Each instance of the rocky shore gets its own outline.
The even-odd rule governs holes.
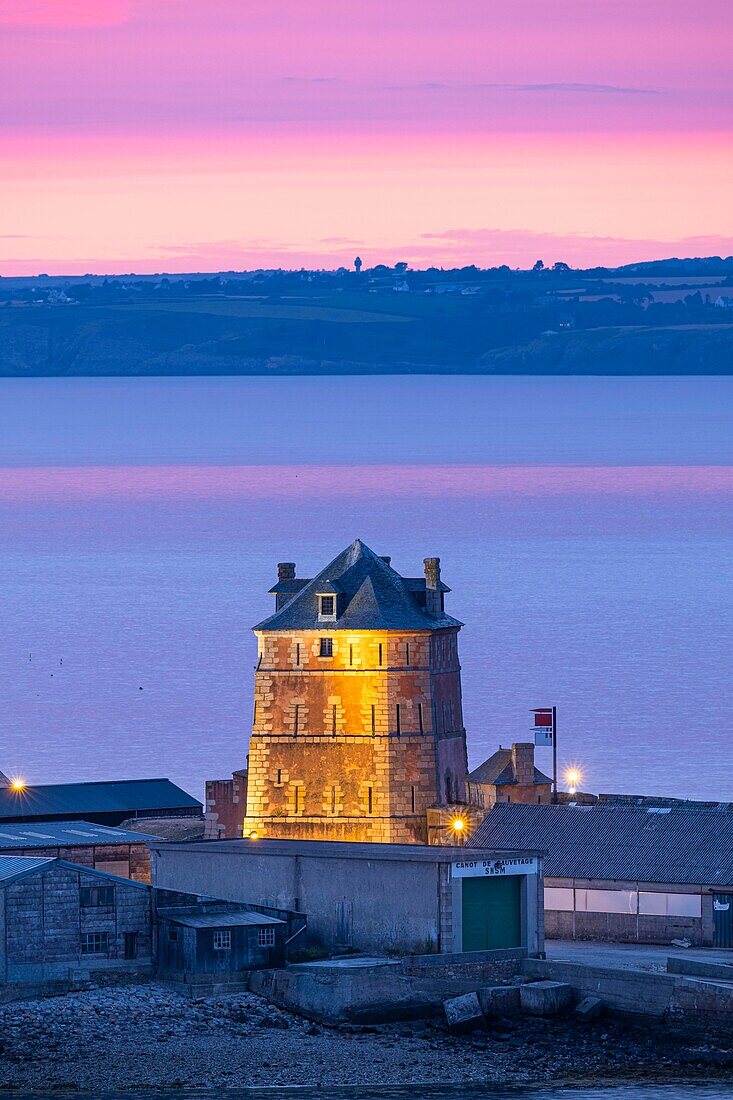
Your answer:
[[[572,1082],[731,1079],[733,1056],[729,1041],[680,1036],[660,1027],[638,1027],[609,1018],[582,1025],[572,1019],[506,1021],[486,1032],[451,1037],[440,1020],[378,1026],[326,1028],[277,1009],[255,994],[242,994],[194,1003],[155,983],[131,982],[62,996],[0,1005],[0,1089],[50,1089],[97,1090],[192,1087],[202,1088],[289,1085],[331,1085],[480,1082],[485,1083]]]

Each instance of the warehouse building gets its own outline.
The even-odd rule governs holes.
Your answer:
[[[548,938],[669,944],[674,939],[687,939],[694,945],[733,948],[733,807],[727,804],[707,809],[678,806],[631,806],[601,803],[592,805],[495,805],[469,840],[474,847],[528,846],[545,852],[545,931]]]
[[[154,818],[202,817],[203,805],[166,778],[41,785],[14,783],[0,784],[0,823],[21,823],[81,820],[114,827],[129,819]]]
[[[460,847],[268,839],[236,839],[184,843],[151,844],[153,884],[180,891],[207,893],[225,899],[302,912],[307,916],[309,938],[329,951],[347,949],[382,954],[392,951],[420,954],[509,949],[523,949],[532,955],[543,950],[542,907],[542,858],[537,852],[526,850],[491,850]]]
[[[163,839],[158,836],[145,834],[83,821],[45,822],[41,824],[0,824],[0,855],[24,856],[60,858],[72,863],[145,883],[150,883],[150,853],[147,842]]]

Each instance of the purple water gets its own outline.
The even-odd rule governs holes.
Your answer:
[[[733,379],[490,379],[405,377],[364,379],[55,379],[0,380],[0,769],[38,782],[167,775],[198,795],[206,777],[222,776],[244,763],[255,647],[249,627],[269,612],[276,562],[291,559],[309,576],[358,535],[407,575],[419,573],[423,557],[438,554],[451,589],[447,608],[466,623],[460,641],[471,764],[528,733],[530,707],[558,705],[560,763],[581,765],[588,790],[644,792],[726,800],[733,798],[727,690],[732,666],[731,501],[733,481]],[[550,768],[549,751],[538,750],[539,765]]]

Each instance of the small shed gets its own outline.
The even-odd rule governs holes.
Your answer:
[[[233,975],[251,970],[284,966],[287,922],[270,915],[229,906],[224,909],[201,911],[200,907],[158,910],[158,952],[157,971],[159,977],[185,981],[199,975]]]

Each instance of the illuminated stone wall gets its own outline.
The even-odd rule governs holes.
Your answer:
[[[393,842],[427,842],[426,810],[430,805],[466,798],[466,753],[461,701],[456,629],[408,633],[329,630],[326,624],[320,631],[258,633],[258,665],[255,673],[254,718],[249,757],[245,835],[254,832],[265,836]],[[332,638],[332,656],[321,656],[321,638]]]

